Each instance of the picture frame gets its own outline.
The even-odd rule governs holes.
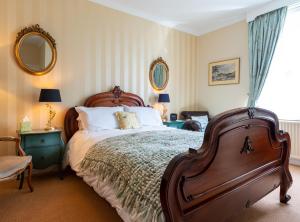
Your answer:
[[[208,84],[210,86],[220,85],[235,84],[239,84],[240,82],[240,58],[235,58],[233,59],[226,60],[215,62],[209,63]]]

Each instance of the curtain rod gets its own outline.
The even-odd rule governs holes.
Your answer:
[[[269,12],[285,6],[289,6],[289,10],[294,10],[292,9],[300,7],[300,0],[276,0],[271,2],[247,12],[247,22],[253,21],[256,17]]]

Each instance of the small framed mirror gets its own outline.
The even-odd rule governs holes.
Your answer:
[[[149,77],[151,85],[156,90],[160,90],[158,91],[165,89],[168,83],[169,77],[169,70],[168,66],[164,60],[160,57],[159,58],[152,62],[150,69]]]
[[[43,75],[51,71],[54,67],[56,62],[57,54],[56,49],[56,45],[55,41],[51,35],[40,27],[38,24],[28,27],[26,27],[19,32],[16,39],[14,50],[15,57],[18,64],[23,70],[30,74],[35,75]]]

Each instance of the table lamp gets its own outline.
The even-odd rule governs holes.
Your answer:
[[[165,103],[169,103],[170,101],[169,94],[165,93],[163,94],[159,94],[158,101],[160,103],[162,103],[163,107],[163,112],[162,119],[163,121],[167,121],[167,108],[165,104]]]
[[[57,113],[55,111],[49,103],[54,102],[61,102],[61,98],[59,89],[41,89],[39,100],[39,102],[47,102],[46,107],[47,107],[49,111],[48,122],[47,122],[45,130],[53,130],[56,128],[52,127],[52,121]]]

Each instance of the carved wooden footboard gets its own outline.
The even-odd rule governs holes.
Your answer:
[[[290,139],[288,134],[278,130],[278,120],[275,114],[266,110],[253,108],[243,108],[229,111],[219,115],[211,120],[206,130],[203,145],[199,150],[190,149],[189,152],[176,156],[169,164],[162,179],[160,191],[162,207],[167,221],[202,221],[219,222],[225,220],[241,210],[250,206],[270,192],[280,186],[280,202],[287,203],[290,198],[286,193],[293,181],[288,168],[290,152]]]

